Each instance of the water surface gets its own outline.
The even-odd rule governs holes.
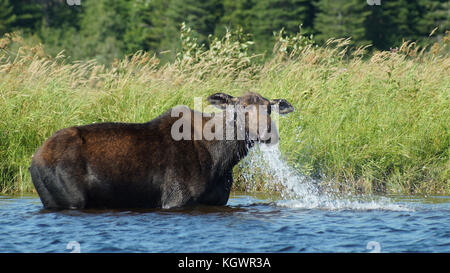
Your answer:
[[[406,197],[374,198],[367,200],[344,200],[320,203],[315,207],[305,207],[302,200],[278,200],[257,195],[233,194],[227,206],[221,207],[197,207],[167,210],[124,211],[112,210],[82,211],[67,210],[63,211],[50,211],[44,210],[38,196],[18,197],[0,196],[0,252],[71,252],[78,244],[80,252],[368,252],[372,251],[391,252],[450,252],[450,197]]]

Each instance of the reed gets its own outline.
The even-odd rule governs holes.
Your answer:
[[[171,107],[181,104],[193,107],[193,97],[205,97],[215,92],[226,92],[235,96],[248,91],[255,91],[269,98],[285,98],[296,107],[296,111],[280,119],[281,150],[288,163],[300,172],[317,179],[325,186],[345,192],[361,193],[450,194],[449,92],[450,81],[448,49],[449,35],[431,48],[421,48],[412,42],[406,42],[397,50],[368,52],[368,48],[350,48],[348,39],[331,39],[323,46],[316,46],[311,38],[298,35],[289,37],[280,32],[273,53],[269,56],[250,55],[248,48],[253,44],[241,33],[228,33],[222,38],[212,38],[210,48],[200,47],[193,41],[188,28],[184,27],[182,34],[183,49],[173,62],[162,64],[156,56],[148,52],[139,52],[106,66],[94,60],[69,62],[62,52],[56,56],[47,56],[43,45],[29,45],[19,36],[9,33],[0,40],[0,192],[5,193],[25,193],[34,191],[28,171],[32,155],[42,142],[56,130],[70,126],[109,121],[134,122],[145,122],[154,118]],[[235,170],[235,190],[268,191],[264,170],[255,170],[253,187],[249,187],[245,179],[245,164],[240,164]]]

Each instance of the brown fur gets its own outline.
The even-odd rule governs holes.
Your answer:
[[[32,180],[45,208],[121,208],[174,207],[195,204],[225,205],[228,199],[232,182],[232,168],[246,155],[251,142],[247,140],[187,140],[175,141],[171,136],[172,125],[179,118],[170,116],[170,110],[150,122],[139,124],[117,123],[102,123],[68,128],[57,131],[39,148],[33,157],[30,169]],[[260,103],[261,97],[248,95],[246,103],[252,103],[251,98]],[[203,124],[213,117],[202,117]],[[199,132],[202,128],[193,128]],[[269,102],[264,99],[264,104]]]

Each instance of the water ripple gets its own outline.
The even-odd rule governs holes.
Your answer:
[[[318,207],[313,208],[295,207],[295,200],[281,201],[266,200],[247,195],[233,195],[227,207],[200,207],[173,210],[119,211],[114,210],[92,211],[45,211],[37,197],[14,198],[0,197],[0,252],[71,252],[66,247],[69,242],[78,241],[81,252],[368,252],[367,245],[370,241],[379,242],[382,252],[450,252],[450,225],[449,202],[432,202],[428,199],[421,203],[417,198],[412,201],[391,198],[387,207],[367,209],[352,207],[337,209]],[[413,210],[406,210],[387,209],[399,204],[407,208],[413,207]]]

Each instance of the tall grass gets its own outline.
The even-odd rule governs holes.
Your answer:
[[[312,39],[298,35],[289,37],[280,32],[271,58],[249,55],[248,47],[253,44],[240,32],[227,34],[222,38],[212,38],[211,46],[207,49],[193,42],[188,28],[182,27],[183,50],[173,62],[161,65],[156,57],[147,52],[140,52],[106,66],[90,61],[68,62],[63,53],[53,57],[47,56],[41,45],[29,46],[19,37],[13,34],[6,35],[0,41],[0,189],[2,193],[30,192],[34,190],[27,170],[34,152],[54,131],[65,127],[106,121],[143,122],[153,119],[169,108],[179,104],[193,106],[193,97],[207,96],[215,92],[226,92],[233,95],[239,95],[247,91],[256,91],[268,98],[285,98],[295,106],[296,111],[280,119],[281,149],[287,161],[304,174],[320,179],[326,186],[346,192],[360,192],[450,194],[449,131],[450,117],[448,36],[430,49],[418,48],[413,42],[405,42],[401,48],[390,51],[366,53],[367,48],[349,48],[349,39],[331,39],[323,46],[317,47]],[[241,164],[235,170],[236,178],[235,189],[265,190],[264,177],[252,188],[246,187]]]

